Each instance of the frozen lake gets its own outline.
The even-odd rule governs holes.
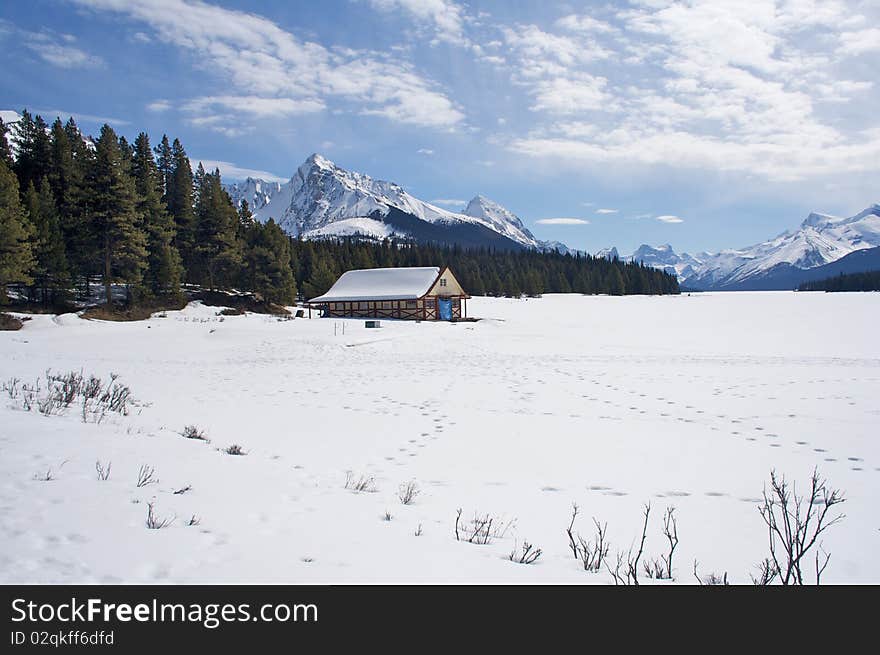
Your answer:
[[[33,317],[20,332],[0,332],[0,378],[33,381],[47,370],[119,375],[141,404],[131,415],[84,424],[75,406],[62,417],[24,411],[4,394],[0,412],[0,582],[544,582],[611,584],[608,572],[585,573],[569,551],[566,533],[573,501],[582,509],[576,527],[588,538],[594,517],[607,523],[612,555],[640,536],[643,503],[652,502],[646,555],[665,553],[660,519],[667,506],[675,506],[680,539],[674,571],[677,582],[692,583],[695,558],[702,573],[727,571],[733,583],[747,583],[756,563],[767,555],[767,533],[756,508],[771,468],[805,485],[814,466],[847,496],[844,520],[824,534],[824,548],[833,555],[822,581],[880,583],[880,401],[880,294],[760,292],[650,297],[547,296],[528,300],[473,298],[467,312],[484,320],[460,324],[385,322],[380,330],[365,330],[363,320],[328,319],[281,321],[260,314],[217,318],[217,309],[196,305],[139,323],[86,322],[73,315]],[[481,546],[454,540],[456,509],[466,518],[488,513],[514,523],[503,537]],[[544,550],[534,566],[514,565],[506,556],[523,539]],[[167,529],[148,530],[143,523],[151,500],[160,517],[177,517]],[[346,472],[374,479],[374,493],[345,490]],[[401,505],[397,488],[414,479],[421,491],[413,505]],[[153,466],[159,482],[138,488],[135,480],[142,464]],[[211,443],[185,439],[179,434],[188,423],[203,427]],[[109,480],[97,480],[95,460],[113,464]],[[248,453],[240,458],[218,451],[236,442]]]

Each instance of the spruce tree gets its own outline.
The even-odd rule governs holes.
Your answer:
[[[241,264],[241,250],[237,235],[239,216],[228,194],[222,187],[219,169],[213,173],[204,175],[198,191],[198,203],[196,207],[196,222],[191,264],[193,274],[192,279],[212,290],[227,286],[237,278]]]
[[[168,192],[171,188],[174,169],[174,160],[171,146],[168,139],[167,135],[163,134],[162,138],[159,145],[155,149],[157,167],[161,182],[162,194],[162,199],[165,203],[168,210],[171,211],[169,204]]]
[[[20,119],[14,126],[18,152],[13,169],[18,177],[20,192],[24,193],[32,182],[36,187],[50,172],[51,149],[46,123],[39,114],[33,118],[27,110],[23,110]]]
[[[5,164],[11,168],[14,164],[7,136],[8,132],[8,127],[0,117],[0,158]]]
[[[162,180],[155,162],[147,133],[141,132],[135,140],[132,168],[137,196],[137,210],[146,232],[148,256],[144,282],[152,294],[176,294],[179,290],[182,272],[180,256],[173,244],[175,233],[175,223],[162,201]]]
[[[176,228],[174,244],[180,254],[186,274],[187,279],[191,279],[189,272],[193,264],[195,241],[195,218],[193,196],[193,177],[191,165],[184,149],[179,140],[175,139],[171,148],[172,166],[170,187],[166,189],[167,205],[175,223]]]
[[[249,289],[258,294],[268,302],[278,304],[291,304],[296,296],[296,287],[290,264],[290,254],[289,239],[271,217],[266,224],[255,223],[248,228],[246,237],[245,262]]]
[[[64,237],[67,260],[72,278],[76,281],[82,280],[84,292],[88,295],[88,276],[99,271],[99,259],[97,242],[88,213],[89,192],[85,186],[87,173],[94,161],[94,152],[86,143],[73,118],[69,118],[61,130],[57,129],[61,121],[56,121],[53,125],[51,136],[51,160],[49,180],[53,191]]]
[[[306,299],[311,299],[322,295],[328,291],[337,280],[337,275],[331,268],[328,260],[321,258],[316,263],[309,278],[303,285],[303,292]]]
[[[97,142],[95,160],[89,175],[90,213],[100,249],[106,304],[112,304],[112,284],[115,279],[130,285],[140,283],[147,264],[146,238],[137,208],[137,196],[129,165],[129,157],[124,153],[113,129],[106,123],[101,129],[100,137]]]
[[[40,299],[43,304],[57,303],[65,296],[69,278],[69,273],[65,250],[64,239],[54,197],[48,182],[44,179],[38,192],[31,182],[25,194],[25,208],[32,226],[31,240],[35,263],[33,275],[35,290],[39,290]]]
[[[21,204],[17,176],[4,161],[0,160],[0,305],[8,302],[7,286],[12,283],[31,284],[33,280],[30,274],[34,266],[34,262],[30,240],[31,228],[25,212]]]

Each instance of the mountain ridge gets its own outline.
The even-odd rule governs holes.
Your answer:
[[[671,245],[653,246],[642,244],[633,254],[622,258],[631,261],[638,261],[676,274],[682,285],[695,289],[714,290],[735,290],[791,288],[792,281],[804,278],[798,271],[807,271],[833,263],[855,252],[880,246],[880,203],[874,203],[855,215],[844,218],[812,211],[796,229],[789,229],[770,239],[739,249],[726,249],[716,253],[702,252],[694,255],[675,252]],[[610,249],[598,251],[597,256],[604,256]]]
[[[289,235],[306,239],[357,236],[376,239],[395,238],[411,238],[477,247],[483,246],[507,249],[527,248],[571,252],[563,243],[540,241],[526,228],[519,217],[498,203],[480,195],[474,197],[463,212],[453,212],[416,198],[396,183],[372,178],[368,175],[344,169],[320,154],[314,152],[298,168],[288,182],[273,182],[251,177],[239,183],[227,184],[226,188],[236,205],[246,199],[256,219],[262,221],[272,218]],[[413,217],[417,223],[403,216]]]

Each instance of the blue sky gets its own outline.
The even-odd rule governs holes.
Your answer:
[[[797,225],[811,209],[847,216],[880,199],[880,4],[873,0],[641,0],[630,2],[457,2],[453,0],[351,0],[246,2],[177,0],[31,0],[0,5],[0,109],[29,109],[46,117],[73,114],[86,132],[94,133],[105,120],[128,137],[146,129],[156,142],[163,132],[181,138],[191,157],[219,166],[228,180],[253,172],[287,179],[311,152],[320,152],[344,167],[400,183],[416,196],[455,209],[479,192],[510,208],[537,236],[591,251],[611,245],[629,253],[641,243],[670,243],[680,252],[748,245]]]

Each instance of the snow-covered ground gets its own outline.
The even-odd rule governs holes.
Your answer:
[[[612,555],[640,534],[642,503],[654,504],[646,550],[652,558],[664,552],[660,515],[668,505],[675,505],[680,539],[674,567],[678,582],[691,583],[694,558],[703,573],[728,571],[731,581],[744,584],[766,553],[767,534],[756,507],[771,467],[803,483],[814,466],[847,495],[846,518],[823,539],[832,557],[824,582],[880,582],[880,338],[880,295],[767,292],[648,297],[549,296],[528,300],[474,298],[467,310],[484,321],[458,324],[383,321],[382,329],[365,329],[363,320],[324,319],[283,321],[259,315],[216,317],[217,309],[196,305],[139,323],[84,322],[75,315],[33,317],[20,332],[0,333],[0,378],[25,380],[74,369],[106,377],[116,371],[141,403],[129,416],[84,424],[76,407],[63,417],[27,412],[4,394],[0,409],[0,582],[548,582],[609,584],[609,573],[586,574],[570,554],[565,533],[573,501],[582,508],[576,528],[589,537],[593,516],[607,523]],[[488,513],[516,523],[506,536],[484,546],[454,540],[456,509],[466,518]],[[524,539],[544,550],[532,567],[507,561],[508,552]],[[344,488],[347,471],[375,479],[376,492],[360,494]],[[143,522],[151,499],[159,517],[177,517],[168,528],[150,531]],[[398,486],[415,479],[422,492],[409,507],[398,501]],[[212,443],[184,439],[179,433],[188,423],[203,427]],[[159,483],[136,488],[138,468],[154,466]],[[97,480],[95,461],[113,464],[109,480]],[[229,456],[219,450],[237,442],[247,456]]]

